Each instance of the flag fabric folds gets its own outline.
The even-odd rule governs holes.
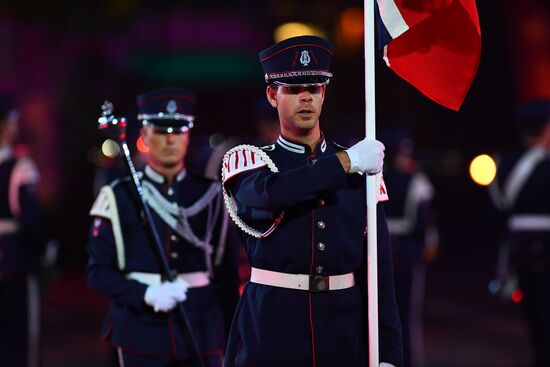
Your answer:
[[[383,49],[385,62],[395,73],[418,89],[429,98],[442,105],[454,110],[459,109],[473,81],[479,65],[481,49],[481,33],[475,0],[377,0],[376,5],[379,41],[379,47]]]

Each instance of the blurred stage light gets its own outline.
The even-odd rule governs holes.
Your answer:
[[[513,292],[511,297],[513,302],[515,303],[519,303],[523,300],[524,296],[524,294],[522,290],[520,289],[518,289]]]
[[[320,28],[316,26],[308,24],[296,22],[290,22],[281,25],[275,29],[274,34],[274,39],[276,43],[289,38],[297,36],[306,35],[313,35],[322,37],[326,38],[325,32]]]
[[[349,7],[344,10],[340,15],[339,24],[341,34],[344,39],[347,43],[353,43],[358,42],[363,43],[364,23],[364,13],[362,8],[354,7]]]
[[[116,157],[119,153],[120,149],[117,143],[110,139],[108,139],[103,142],[101,150],[103,154],[107,157],[112,158]]]
[[[146,153],[149,151],[149,147],[144,143],[141,136],[137,139],[136,143],[136,147],[138,151],[142,153]]]
[[[495,162],[491,156],[483,154],[474,158],[471,163],[469,169],[470,175],[473,181],[479,185],[486,186],[490,185],[494,179],[496,175],[496,166]]]
[[[490,293],[493,294],[497,294],[501,289],[501,284],[499,280],[497,279],[493,279],[493,280],[489,282],[488,287]]]

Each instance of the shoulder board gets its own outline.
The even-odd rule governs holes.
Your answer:
[[[113,180],[109,185],[111,188],[115,189],[115,187],[120,186],[118,185],[130,183],[132,182],[132,177],[128,176],[126,176],[124,177],[118,178]],[[143,177],[143,172],[139,171],[141,172],[137,172],[138,178],[141,180]]]
[[[114,193],[111,184],[102,187],[89,213],[92,216],[99,217],[107,219],[112,220],[113,214],[113,210],[116,210],[116,201]]]
[[[333,141],[332,143],[337,149],[344,150],[348,149],[350,147],[346,147],[337,143]]]
[[[233,148],[226,153],[223,160],[222,169],[222,183],[224,183],[228,180],[237,175],[245,172],[265,167],[267,166],[272,172],[279,172],[265,151],[255,146],[249,145],[240,145]]]
[[[377,202],[384,202],[389,201],[389,198],[387,190],[383,177],[382,173],[380,173],[376,175],[376,177],[377,195]]]
[[[117,259],[118,267],[122,272],[125,268],[125,253],[124,238],[122,234],[122,230],[115,196],[112,185],[103,186],[94,203],[90,211],[91,216],[103,218],[110,220],[111,224],[117,252]],[[125,178],[119,181],[124,182]]]
[[[264,146],[261,147],[259,148],[265,151],[274,151],[276,147],[276,145],[274,144],[271,144]]]

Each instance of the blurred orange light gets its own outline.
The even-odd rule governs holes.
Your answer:
[[[313,35],[322,37],[326,37],[325,32],[319,27],[315,25],[297,22],[288,22],[290,23],[285,23],[277,27],[274,32],[274,38],[275,42],[279,42],[288,38],[304,35]]]
[[[344,38],[351,40],[362,39],[363,35],[364,27],[364,20],[363,9],[355,7],[349,7],[342,12],[340,20],[341,24],[341,27]]]
[[[136,147],[140,153],[145,153],[149,152],[149,148],[143,141],[141,135],[136,142]]]
[[[358,7],[347,7],[339,16],[336,30],[339,48],[347,52],[358,52],[362,47],[364,43],[364,24],[363,9]]]

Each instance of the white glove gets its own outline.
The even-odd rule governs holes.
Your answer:
[[[175,282],[164,282],[160,284],[152,285],[147,287],[144,298],[146,304],[154,308],[155,312],[167,312],[173,309],[178,302],[182,302],[186,300],[188,287],[184,281],[179,280]]]
[[[345,150],[349,157],[350,161],[350,168],[349,173],[357,173],[362,174],[365,172],[370,175],[376,174],[382,171],[385,146],[379,141],[365,138],[348,149]]]

